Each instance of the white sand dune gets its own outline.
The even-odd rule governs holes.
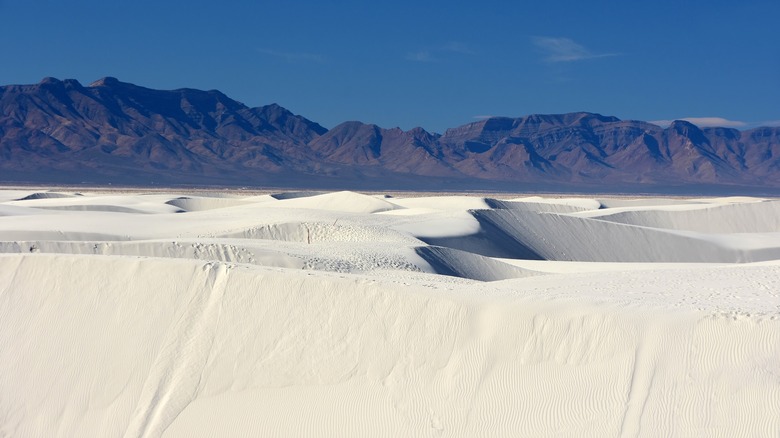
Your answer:
[[[602,208],[620,208],[625,207],[635,209],[633,208],[652,207],[677,205],[690,206],[694,206],[697,204],[706,204],[718,201],[714,197],[712,201],[701,199],[658,198],[648,197],[640,197],[638,198],[598,198],[597,201],[601,204]],[[726,198],[717,198],[721,200]],[[752,200],[753,198],[745,198]]]
[[[665,270],[728,266],[728,263],[684,263],[636,262],[593,262],[571,261],[528,260],[524,259],[503,259],[497,258],[497,260],[531,271],[542,273],[559,274],[609,272],[632,271]],[[750,265],[758,265],[765,262],[755,262]],[[774,260],[769,262],[773,264]]]
[[[507,251],[516,258],[532,258],[529,253],[541,259],[550,260],[617,262],[749,262],[780,258],[780,232],[764,233],[755,236],[747,235],[715,235],[670,229],[631,225],[592,218],[586,218],[570,215],[529,212],[513,210],[480,210],[473,212],[485,228],[493,228],[494,239],[507,242]],[[748,228],[758,228],[757,222],[744,225]],[[654,211],[652,217],[662,217]]]
[[[596,199],[586,198],[562,198],[564,197],[547,198],[539,196],[533,196],[529,197],[523,197],[511,199],[508,201],[519,202],[525,202],[553,204],[574,206],[586,210],[598,209],[602,207],[602,202]]]
[[[387,199],[389,202],[405,208],[419,208],[432,209],[438,211],[462,211],[470,209],[481,209],[490,208],[487,202],[486,198],[469,196],[432,196],[430,197],[396,198]]]
[[[16,200],[21,199],[33,193],[29,190],[9,189],[4,189],[0,191],[0,202],[4,203],[7,202]]]
[[[490,204],[490,208],[519,209],[541,212],[564,213],[568,213],[580,211],[596,210],[602,207],[601,203],[597,200],[584,198],[557,198],[547,199],[539,197],[529,197],[527,198],[519,198],[505,201],[495,200]]]
[[[268,196],[278,200],[282,200],[300,198],[306,198],[326,194],[329,192],[321,191],[290,191],[286,192],[275,193]]]
[[[25,207],[0,203],[0,216],[21,216],[37,214],[47,214],[47,210],[46,212],[45,209],[35,209],[35,210]]]
[[[115,195],[96,195],[92,196],[64,194],[60,193],[47,192],[43,193],[37,193],[12,202],[8,202],[4,205],[25,207],[35,209],[45,209],[69,211],[99,211],[137,213],[164,213],[175,212],[176,208],[166,204],[165,200],[170,199],[170,195],[119,196]]]
[[[431,265],[433,271],[440,274],[483,281],[494,281],[515,278],[527,277],[538,274],[538,272],[521,268],[499,260],[451,248],[434,246],[423,246],[416,249],[418,255]]]
[[[45,191],[0,192],[0,437],[93,436],[109,437],[288,436],[486,437],[507,436],[778,436],[780,432],[780,232],[777,201],[744,198],[630,201],[582,199],[434,197],[390,198],[348,192],[250,196],[179,194],[142,194],[20,198]]]
[[[230,207],[248,204],[254,201],[244,201],[240,199],[224,198],[189,197],[188,197],[180,197],[167,201],[166,204],[177,207],[185,212],[202,211]]]
[[[269,204],[269,207],[280,208],[297,208],[359,213],[373,213],[391,210],[398,208],[398,206],[385,200],[376,197],[350,192],[338,192],[332,193],[320,194],[308,197],[302,196],[282,199],[275,203]]]
[[[354,225],[343,219],[336,218],[331,222],[295,222],[275,223],[264,225],[257,225],[250,228],[224,234],[220,237],[300,242],[305,243],[334,242],[390,242],[414,244],[419,244],[423,242],[407,234],[390,229],[369,225]]]
[[[738,233],[761,233],[774,232],[780,230],[780,201],[721,204],[719,203],[680,205],[661,207],[647,207],[639,209],[623,208],[607,209],[583,212],[579,216],[594,218],[607,221],[647,227],[694,231],[704,233],[719,233],[723,234]]]
[[[29,194],[23,196],[18,199],[20,201],[34,200],[43,199],[50,199],[73,198],[79,196],[79,194],[73,193],[66,193],[50,191],[44,192],[37,192]]]

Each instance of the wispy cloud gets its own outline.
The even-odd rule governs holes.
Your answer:
[[[290,52],[280,51],[264,48],[256,49],[258,53],[272,57],[278,58],[290,62],[324,62],[326,58],[323,55],[314,53]]]
[[[439,46],[428,47],[412,52],[407,53],[405,59],[410,61],[421,62],[434,62],[439,61],[448,54],[471,55],[476,55],[476,51],[468,45],[460,42],[452,41]]]
[[[686,118],[674,119],[686,121],[700,127],[720,127],[739,128],[748,126],[750,123],[742,121],[731,120],[719,117],[686,117]],[[650,121],[650,123],[663,127],[667,127],[675,120],[657,120],[655,121]]]
[[[492,115],[476,115],[472,117],[473,119],[482,120],[489,119],[495,116]]]
[[[431,52],[426,50],[422,50],[414,52],[408,53],[406,56],[406,60],[417,62],[432,62],[436,60],[431,54]]]
[[[544,60],[553,63],[578,61],[582,60],[618,56],[618,53],[595,53],[571,39],[563,37],[538,37],[532,37],[532,41],[535,46],[544,52],[545,56]]]

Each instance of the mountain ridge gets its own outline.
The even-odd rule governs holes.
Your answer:
[[[0,165],[5,183],[74,183],[150,185],[161,184],[346,188],[375,187],[430,190],[474,188],[480,190],[530,189],[660,191],[712,188],[735,192],[780,192],[780,128],[762,127],[741,131],[730,128],[700,128],[686,121],[674,121],[666,128],[643,121],[624,120],[595,113],[534,114],[517,118],[492,117],[445,130],[443,134],[429,132],[419,127],[407,131],[351,120],[328,129],[277,104],[251,108],[216,90],[179,89],[155,90],[105,77],[84,86],[74,79],[59,80],[49,77],[34,85],[9,85],[0,87]]]

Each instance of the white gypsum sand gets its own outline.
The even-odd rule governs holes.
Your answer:
[[[76,193],[18,190],[0,192],[0,437],[89,436],[113,437],[284,436],[490,437],[503,436],[778,436],[780,429],[780,210],[777,201],[751,198],[676,200],[657,199],[433,197],[393,198],[348,192],[265,195],[168,193]]]

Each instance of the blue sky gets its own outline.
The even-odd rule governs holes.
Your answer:
[[[695,118],[702,125],[713,122],[738,127],[780,123],[780,2],[776,0],[716,1],[539,1],[535,2],[487,1],[282,1],[0,0],[2,56],[0,60],[0,84],[36,83],[46,76],[77,79],[85,84],[107,75],[152,88],[171,89],[185,87],[220,90],[251,107],[275,102],[329,128],[342,121],[355,120],[408,129],[418,126],[437,132],[487,116],[590,111],[625,119],[660,120]]]

